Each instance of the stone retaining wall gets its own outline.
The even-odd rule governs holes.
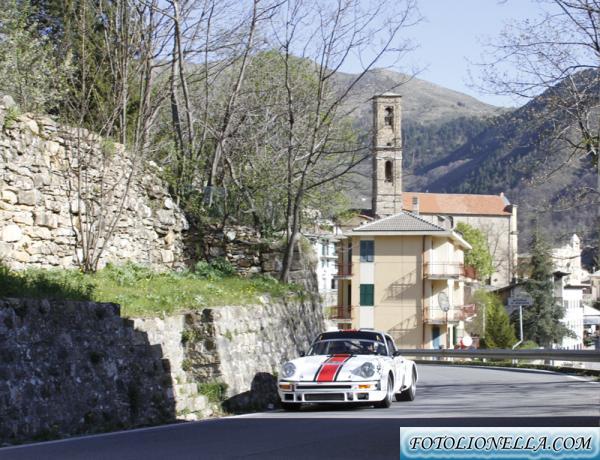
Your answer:
[[[266,409],[278,404],[274,377],[281,364],[307,349],[309,344],[323,328],[322,306],[311,299],[290,299],[276,302],[265,299],[261,305],[219,307],[163,318],[138,318],[130,320],[120,317],[118,305],[89,302],[53,301],[30,299],[0,299],[0,445],[159,424],[176,420],[194,420],[210,416],[222,409],[209,402],[207,397],[199,392],[199,384],[223,382],[228,386],[224,410],[232,412]]]
[[[131,322],[120,317],[118,305],[84,302],[14,299],[0,299],[0,444],[49,439],[57,437],[114,430],[173,421],[176,415],[170,374],[165,368],[161,347],[150,344],[146,334],[131,327]]]
[[[184,247],[182,233],[188,226],[186,219],[170,197],[166,186],[159,178],[160,169],[155,164],[143,162],[125,150],[121,144],[113,143],[85,130],[60,126],[50,117],[27,114],[19,115],[10,98],[5,97],[0,100],[0,258],[13,269],[20,269],[30,267],[74,267],[83,255],[81,242],[90,235],[99,237],[97,247],[107,242],[99,266],[109,262],[119,263],[132,260],[137,263],[160,267],[181,266],[184,259]],[[84,229],[93,224],[95,229],[87,233]],[[129,181],[131,168],[136,171]],[[114,231],[109,231],[114,222]]]

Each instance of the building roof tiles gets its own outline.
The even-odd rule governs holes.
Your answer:
[[[403,211],[397,214],[381,219],[376,220],[372,222],[353,229],[353,233],[368,232],[404,232],[445,232],[449,230],[429,222],[412,213]]]
[[[413,197],[419,197],[419,212],[425,214],[460,215],[483,215],[510,216],[511,212],[509,207],[510,203],[504,195],[447,194],[443,193],[433,193],[403,192],[402,196],[403,202],[403,209],[413,211]]]

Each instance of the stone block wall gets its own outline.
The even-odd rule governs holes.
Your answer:
[[[102,303],[16,299],[0,299],[0,444],[39,440],[163,423],[175,420],[176,412],[168,363],[164,359],[160,345],[150,345],[146,333],[134,329],[129,321],[120,317],[118,305]]]
[[[240,275],[245,276],[262,273],[278,279],[283,261],[283,250],[281,242],[274,241],[266,242],[256,230],[245,226],[228,226],[221,228],[214,226],[207,226],[202,229],[202,233],[190,237],[189,246],[195,247],[197,252],[196,257],[210,260],[219,257],[225,258],[234,265]],[[318,281],[316,275],[316,265],[318,260],[313,248],[308,240],[301,238],[296,247],[290,273],[290,281],[302,285],[310,292],[318,293]]]
[[[323,310],[319,302],[309,298],[274,301],[265,298],[262,304],[257,305],[217,307],[175,316],[169,319],[148,318],[135,320],[136,328],[145,332],[149,338],[151,344],[160,345],[166,358],[171,362],[175,389],[182,383],[210,383],[221,382],[227,385],[227,400],[224,405],[225,410],[235,412],[264,409],[277,406],[279,402],[274,379],[281,365],[305,351],[317,335],[324,330]],[[213,409],[195,412],[193,407],[188,407],[187,419],[200,418]],[[185,408],[185,401],[178,403],[178,407]],[[188,394],[185,398],[192,399],[196,396]],[[183,340],[175,340],[179,333]],[[172,341],[169,336],[176,337]],[[178,331],[175,335],[171,331]]]
[[[120,317],[118,305],[89,302],[53,301],[34,299],[0,299],[0,445],[117,430],[180,420],[198,420],[222,410],[199,391],[199,384],[221,382],[228,386],[224,409],[233,412],[264,409],[278,405],[275,375],[284,362],[298,356],[323,329],[322,307],[311,299],[291,299],[273,302],[265,297],[263,304],[213,308],[162,318],[137,318],[129,320]]]
[[[82,256],[81,242],[88,232],[81,232],[79,223],[105,229],[99,231],[93,230],[90,234],[99,236],[97,248],[106,241],[106,248],[100,260],[100,267],[109,262],[121,263],[129,260],[158,267],[181,265],[185,257],[182,234],[188,227],[186,219],[170,197],[165,185],[159,178],[159,168],[155,164],[143,162],[125,150],[122,145],[109,142],[85,130],[61,126],[49,117],[28,114],[16,115],[9,98],[0,99],[0,259],[14,269],[33,267],[75,267]],[[111,238],[108,229],[115,223]],[[135,172],[129,181],[132,167]]]

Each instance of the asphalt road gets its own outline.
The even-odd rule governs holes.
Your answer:
[[[552,372],[451,366],[421,365],[417,396],[414,402],[394,403],[390,409],[308,407],[297,413],[271,412],[100,435],[10,448],[0,449],[0,459],[231,459],[235,458],[264,459],[397,459],[399,455],[399,426],[600,426],[600,383]]]

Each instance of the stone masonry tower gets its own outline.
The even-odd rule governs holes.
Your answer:
[[[372,208],[375,215],[379,217],[386,217],[402,211],[402,151],[401,128],[401,96],[393,93],[384,93],[373,98],[373,179]]]

